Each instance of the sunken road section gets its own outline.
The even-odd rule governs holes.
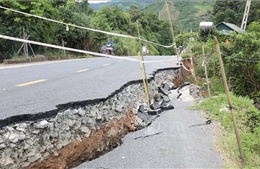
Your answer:
[[[167,68],[155,71],[152,78],[148,79],[148,86],[150,98],[155,98],[151,107],[153,112],[146,116],[144,114],[144,108],[151,109],[147,107],[145,94],[143,88],[142,80],[128,82],[119,89],[114,92],[106,98],[67,103],[65,104],[57,105],[57,109],[51,111],[34,114],[27,114],[10,117],[0,121],[0,169],[30,168],[31,169],[49,168],[53,169],[70,168],[78,165],[83,162],[96,158],[121,144],[121,140],[128,132],[137,130],[147,126],[151,121],[157,117],[159,110],[162,110],[160,106],[160,97],[169,101],[167,97],[167,91],[161,88],[162,84],[168,84],[166,89],[175,88],[173,81],[177,78],[179,69],[177,68]],[[164,103],[165,110],[174,107]],[[158,89],[164,92],[158,93]]]

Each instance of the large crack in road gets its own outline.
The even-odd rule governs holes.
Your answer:
[[[120,144],[120,140],[131,128],[132,122],[134,122],[135,127],[144,125],[142,121],[137,115],[139,106],[145,104],[145,95],[141,81],[132,81],[125,85],[105,99],[97,99],[88,101],[76,102],[60,105],[57,110],[37,114],[16,116],[10,117],[1,121],[1,125],[0,148],[2,152],[0,155],[1,168],[64,168],[73,166],[77,164],[81,161],[90,160],[99,156]],[[163,70],[159,70],[155,73],[153,78],[149,79],[149,89],[151,96],[158,92],[158,86],[168,78],[174,79],[176,76],[176,69],[167,69]]]
[[[172,104],[174,105],[175,109],[165,111],[149,126],[141,130],[126,135],[123,139],[123,144],[110,152],[94,160],[86,162],[74,168],[76,169],[95,168],[177,168],[224,168],[224,162],[218,152],[214,150],[214,137],[213,133],[215,122],[211,122],[199,112],[190,110],[190,107],[195,103],[195,99],[201,96],[197,96],[198,87],[195,85],[191,84],[185,86],[177,92],[177,90],[173,90],[169,95]],[[182,97],[178,97],[180,92]]]

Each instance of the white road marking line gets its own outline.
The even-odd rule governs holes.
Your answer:
[[[21,87],[34,84],[42,82],[47,81],[47,79],[42,79],[38,80],[29,82],[16,85],[17,87]]]
[[[112,64],[109,63],[105,63],[107,64],[103,64],[102,66],[107,66]]]
[[[90,70],[88,69],[84,69],[76,71],[78,73],[84,72]]]

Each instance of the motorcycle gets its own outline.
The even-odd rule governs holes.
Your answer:
[[[106,49],[105,54],[110,55],[114,55],[113,51],[113,47],[110,45],[106,45]]]
[[[146,55],[148,52],[146,46],[143,46],[142,48],[142,52],[143,56],[147,56]]]

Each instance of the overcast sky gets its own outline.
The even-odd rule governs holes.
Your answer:
[[[110,1],[108,0],[90,0],[87,2],[92,3],[97,3]]]

